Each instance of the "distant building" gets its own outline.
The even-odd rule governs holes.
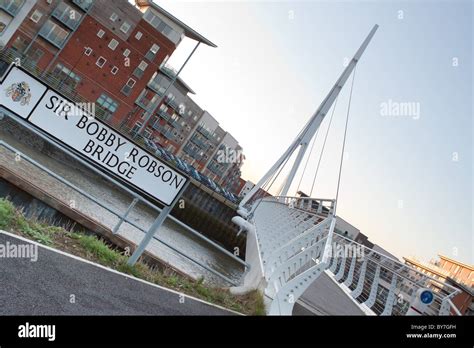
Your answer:
[[[246,196],[255,186],[255,184],[249,180],[245,182],[245,183],[242,187],[242,188],[238,194],[238,196],[242,198]],[[259,199],[265,197],[271,196],[271,194],[261,188],[259,188],[259,189],[255,194],[253,198],[254,199]]]
[[[427,263],[408,257],[404,258],[406,264],[431,277],[432,277],[441,282],[455,287],[461,290],[461,293],[455,296],[452,300],[453,304],[457,307],[462,314],[467,315],[474,315],[474,305],[473,301],[474,295],[474,291],[472,286],[473,282],[473,267],[442,255],[439,255],[440,259],[441,260]]]

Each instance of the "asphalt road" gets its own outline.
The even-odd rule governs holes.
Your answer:
[[[177,293],[157,287],[53,251],[39,246],[37,262],[33,262],[29,259],[23,258],[0,258],[0,315],[230,315],[234,313],[216,307],[188,297],[183,298]],[[32,244],[0,232],[0,245],[15,244]]]

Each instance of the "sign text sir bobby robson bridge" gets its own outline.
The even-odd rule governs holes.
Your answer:
[[[147,152],[143,150],[100,121],[96,119],[86,111],[78,107],[71,101],[50,89],[31,75],[16,66],[11,66],[1,82],[0,105],[39,128],[58,140],[74,149],[108,171],[117,175],[132,185],[159,200],[169,206],[187,182],[187,178]]]

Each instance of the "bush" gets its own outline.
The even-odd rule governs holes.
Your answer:
[[[0,202],[0,229],[5,229],[10,227],[14,223],[16,211],[12,203],[7,200],[1,197]]]

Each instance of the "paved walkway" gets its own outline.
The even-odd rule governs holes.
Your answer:
[[[170,290],[149,284],[74,257],[68,256],[38,245],[38,255],[36,263],[26,258],[0,258],[0,315],[230,315],[235,314],[226,310],[186,296],[183,303],[180,294]],[[33,245],[31,243],[0,231],[0,245]],[[73,294],[76,302],[70,302]]]

